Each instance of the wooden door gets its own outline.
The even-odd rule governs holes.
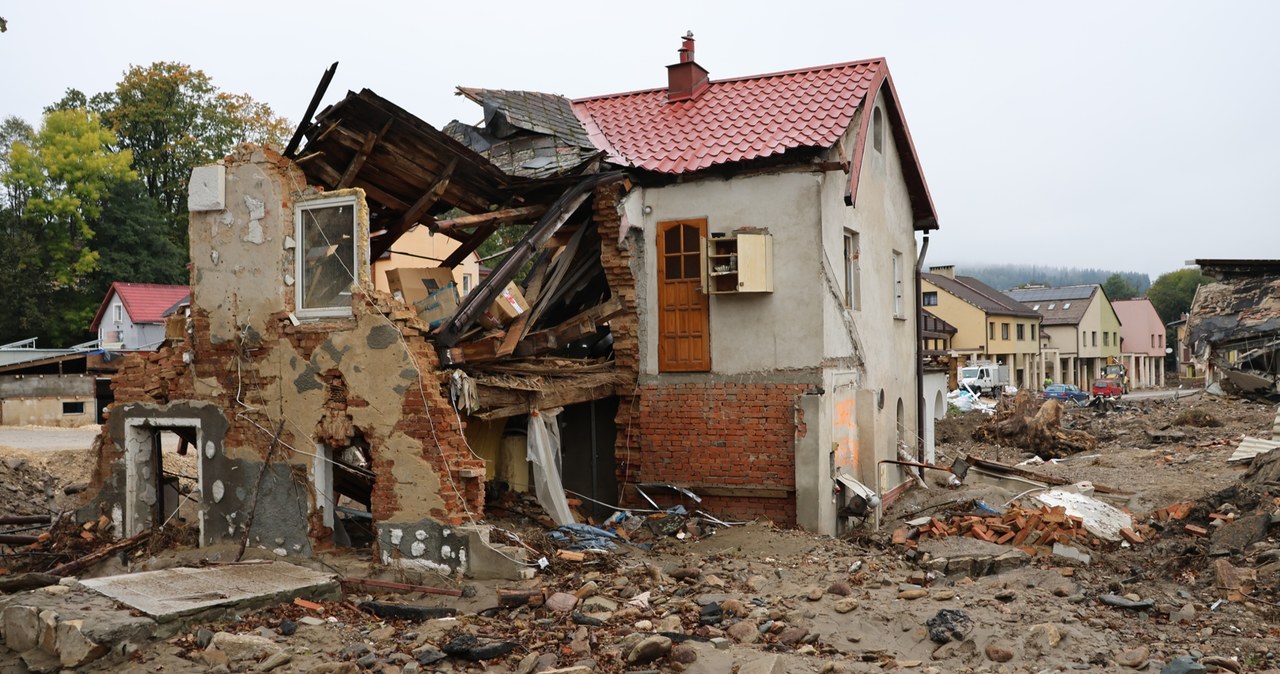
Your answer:
[[[708,300],[701,288],[702,241],[706,238],[707,224],[705,219],[695,220],[671,221],[659,223],[657,237],[658,261],[658,358],[660,372],[705,372],[711,370]]]

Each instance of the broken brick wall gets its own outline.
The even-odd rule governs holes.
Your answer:
[[[270,150],[244,145],[225,161],[225,202],[192,210],[191,229],[193,296],[188,344],[129,360],[116,383],[116,403],[102,443],[99,486],[123,470],[130,428],[140,416],[166,416],[169,408],[216,409],[226,427],[215,446],[201,450],[201,507],[204,511],[205,541],[239,540],[254,497],[264,497],[249,542],[291,554],[327,544],[332,531],[322,523],[325,496],[317,488],[317,473],[327,465],[326,457],[348,445],[367,445],[375,478],[371,506],[381,559],[440,570],[465,567],[466,537],[451,529],[483,514],[483,461],[472,456],[462,437],[462,424],[442,395],[436,355],[416,314],[370,285],[367,267],[360,265],[349,317],[296,321],[293,283],[304,276],[295,267],[294,206],[298,201],[320,197],[292,163]],[[120,508],[122,487],[118,484],[98,490],[98,508]],[[361,218],[355,232],[367,252],[368,216],[359,190],[333,192],[357,195]]]

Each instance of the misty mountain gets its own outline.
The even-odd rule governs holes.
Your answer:
[[[971,276],[997,289],[1006,290],[1018,287],[1025,284],[1035,284],[1054,287],[1089,284],[1102,284],[1113,274],[1117,273],[1135,287],[1141,296],[1151,284],[1149,276],[1144,273],[1097,269],[1089,269],[1032,265],[969,265],[956,265],[956,273],[960,275]]]

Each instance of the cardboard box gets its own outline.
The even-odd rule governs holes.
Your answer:
[[[509,283],[488,308],[487,313],[503,325],[508,325],[516,318],[527,311],[529,307],[518,286],[513,283]]]
[[[418,318],[433,328],[438,327],[441,322],[451,316],[457,310],[459,303],[459,297],[456,284],[451,281],[442,288],[429,293],[426,298],[413,304],[418,311]]]
[[[454,283],[453,271],[447,268],[406,267],[387,270],[386,275],[388,286],[393,296],[407,304],[414,305],[428,299],[431,293],[438,291]]]

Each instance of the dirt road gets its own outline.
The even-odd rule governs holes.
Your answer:
[[[99,426],[95,425],[73,428],[58,428],[29,426],[15,427],[0,426],[0,454],[9,449],[15,449],[39,452],[82,449],[88,451],[99,431]]]

